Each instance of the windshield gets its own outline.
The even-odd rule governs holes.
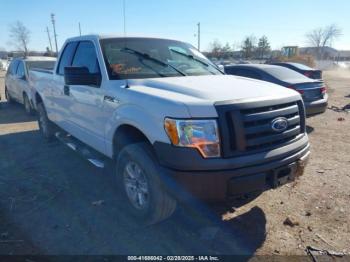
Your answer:
[[[311,79],[309,79],[303,75],[293,70],[287,68],[276,66],[277,67],[273,66],[275,67],[271,67],[264,69],[265,71],[274,77],[281,80],[285,81],[289,79],[304,79],[308,81]]]
[[[101,40],[101,45],[106,65],[110,79],[132,79],[181,76],[219,75],[223,74],[203,55],[190,45],[179,41],[145,38],[131,38],[125,39],[113,38]]]
[[[35,68],[38,69],[46,69],[51,70],[53,69],[55,65],[55,61],[26,61],[27,70],[30,70]]]

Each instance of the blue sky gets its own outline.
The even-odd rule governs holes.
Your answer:
[[[202,50],[208,49],[209,43],[216,39],[223,43],[229,42],[238,48],[244,37],[253,34],[258,37],[265,34],[269,39],[273,48],[279,49],[284,45],[295,45],[306,46],[305,34],[312,29],[334,23],[343,29],[343,36],[332,45],[337,49],[350,49],[350,22],[349,18],[350,0],[290,0],[286,1],[270,0],[173,0],[126,0],[126,26],[128,34],[136,34],[168,37],[185,41],[196,45],[197,41],[195,34],[197,30],[196,22],[201,22],[202,28]],[[41,1],[29,0],[25,1],[17,0],[0,0],[0,47],[9,50],[15,49],[9,44],[8,29],[10,24],[17,20],[22,21],[31,32],[31,39],[28,47],[32,50],[43,50],[49,45],[45,29],[47,25],[52,32],[52,26],[50,20],[50,13],[55,12],[59,49],[67,37],[79,35],[78,22],[82,23],[82,34],[99,33],[106,34],[123,32],[123,21],[122,0],[51,0]]]

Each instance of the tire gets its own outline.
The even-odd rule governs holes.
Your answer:
[[[33,115],[34,112],[31,105],[28,97],[26,93],[24,93],[23,98],[23,103],[25,110],[28,115]]]
[[[14,101],[11,97],[8,91],[7,87],[5,87],[5,97],[8,103],[13,103]]]
[[[37,105],[38,119],[38,123],[40,132],[46,141],[49,142],[53,140],[55,133],[56,129],[54,123],[49,120],[47,116],[46,110],[42,102]]]
[[[149,144],[142,142],[143,143],[131,144],[124,147],[118,156],[116,170],[117,180],[118,184],[121,188],[122,194],[130,214],[136,220],[138,224],[145,225],[149,225],[157,223],[171,216],[176,208],[176,200],[172,198],[164,188],[159,175],[161,171]],[[131,183],[132,179],[130,175],[132,170],[136,171],[138,178]],[[134,194],[138,195],[137,200],[131,196]],[[138,167],[141,172],[137,172]],[[129,185],[134,183],[132,187]]]

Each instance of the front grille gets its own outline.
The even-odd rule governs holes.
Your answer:
[[[241,110],[244,128],[246,144],[246,150],[253,150],[260,149],[274,145],[277,145],[281,143],[287,142],[296,138],[301,132],[299,110],[298,106],[296,102],[272,107],[267,107],[250,110]],[[278,117],[285,117],[288,121],[288,127],[285,131],[281,133],[277,133],[271,129],[271,122]],[[253,112],[258,109],[258,114]]]
[[[301,138],[305,132],[305,113],[302,101],[274,101],[255,102],[235,104],[216,105],[219,116],[219,121],[222,140],[223,155],[227,157],[255,153],[255,152],[264,151],[282,146],[293,142]],[[283,117],[287,119],[288,123],[287,129],[282,132],[277,132],[272,129],[272,121],[278,117]]]

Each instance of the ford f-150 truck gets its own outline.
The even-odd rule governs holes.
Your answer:
[[[103,167],[106,159],[112,159],[115,164],[114,174],[119,188],[127,201],[131,214],[144,223],[151,224],[169,217],[175,209],[178,200],[189,196],[212,201],[224,201],[243,197],[290,182],[302,174],[309,155],[309,144],[305,126],[305,112],[301,96],[295,91],[270,83],[241,77],[225,75],[211,62],[190,44],[173,40],[139,37],[113,37],[92,35],[72,38],[65,42],[53,71],[31,71],[36,91],[35,99],[40,130],[44,138],[48,140],[57,137],[71,148],[79,152],[96,166]]]

